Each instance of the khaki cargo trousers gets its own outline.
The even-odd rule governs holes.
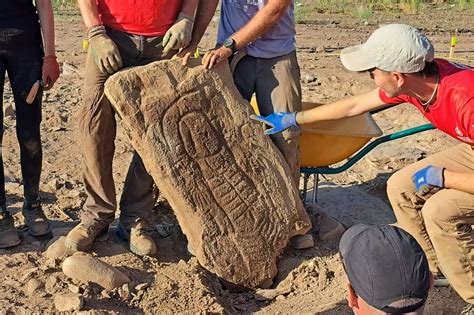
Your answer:
[[[112,165],[115,149],[116,127],[115,113],[109,101],[104,94],[104,83],[110,75],[101,73],[95,63],[90,48],[86,60],[86,67],[85,82],[83,92],[83,105],[79,115],[80,146],[83,156],[83,177],[87,198],[81,214],[81,220],[86,223],[102,222],[100,224],[109,224],[114,220],[117,204]],[[147,172],[140,157],[135,152],[128,170],[120,202],[120,221],[127,230],[132,224],[138,217],[147,220],[156,201],[156,196],[153,179]],[[162,36],[150,37],[134,35],[108,28],[107,33],[117,46],[120,52],[123,62],[123,68],[144,65],[158,60],[170,58],[174,52],[169,53],[168,56],[162,56]]]
[[[296,52],[295,51],[286,55],[272,58],[258,58],[247,55],[238,61],[233,72],[233,76],[235,84],[243,98],[250,101],[255,92],[260,114],[266,116],[274,112],[286,112],[301,111],[301,96],[300,69],[297,60]],[[283,132],[271,136],[272,141],[283,155],[290,168],[291,174],[295,182],[297,187],[299,187],[300,170],[299,169],[299,159],[300,155],[299,146],[300,127],[293,127]]]
[[[474,304],[474,234],[473,230],[474,220],[474,195],[453,189],[442,189],[426,197],[420,197],[415,192],[415,187],[411,179],[412,175],[418,170],[428,165],[443,167],[450,170],[460,172],[474,172],[474,151],[468,144],[461,144],[438,153],[402,169],[394,174],[389,180],[387,186],[388,197],[393,208],[397,219],[397,225],[413,235],[424,250],[428,258],[431,270],[434,274],[443,273],[451,285],[466,302]]]

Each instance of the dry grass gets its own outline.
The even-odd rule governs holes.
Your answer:
[[[367,20],[373,17],[375,12],[379,12],[383,14],[417,14],[423,11],[425,6],[441,6],[448,7],[453,10],[474,10],[474,0],[430,0],[432,1],[424,0],[296,0],[295,16],[297,23],[305,23],[316,13],[341,13],[353,15],[361,20]]]

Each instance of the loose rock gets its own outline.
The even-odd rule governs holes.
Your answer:
[[[71,278],[84,282],[92,282],[97,284],[106,289],[110,290],[114,288],[123,286],[126,283],[130,282],[130,280],[126,275],[116,268],[98,259],[88,255],[75,255],[65,259],[62,268],[65,275]]]
[[[28,269],[27,269],[24,274],[20,279],[20,281],[24,283],[26,282],[34,276],[39,270],[39,268],[37,267],[33,267]]]
[[[135,289],[136,291],[145,290],[147,287],[148,289],[149,284],[147,283],[142,283],[137,285],[136,284]]]
[[[69,284],[68,286],[69,290],[73,293],[80,293],[81,290],[80,287],[77,286],[73,284]]]
[[[128,300],[130,297],[130,292],[129,288],[128,283],[127,283],[118,289],[118,293],[121,299],[124,300]]]
[[[5,105],[3,109],[4,113],[4,117],[12,116],[14,114],[15,110],[12,103],[9,103],[5,104]]]
[[[107,290],[102,290],[101,292],[101,296],[105,298],[111,298],[110,292]]]
[[[69,248],[64,245],[66,238],[65,236],[61,236],[55,240],[54,238],[49,242],[47,246],[47,250],[44,252],[44,256],[51,259],[62,259],[73,254],[74,254],[75,251]]]
[[[36,279],[32,279],[28,281],[26,288],[26,293],[31,296],[32,296],[36,295],[41,288],[44,287],[44,283]]]
[[[48,293],[52,293],[55,291],[55,287],[56,285],[59,281],[58,277],[54,275],[52,275],[48,277],[45,284],[45,288]]]
[[[56,310],[60,312],[63,312],[79,310],[82,308],[84,303],[83,298],[81,295],[74,293],[67,293],[65,294],[59,294],[54,297],[54,302]]]
[[[292,290],[291,284],[287,284],[287,285],[282,287],[278,287],[274,289],[258,290],[255,293],[255,299],[259,301],[273,300],[274,299],[278,296],[290,293]]]
[[[301,80],[304,83],[309,83],[317,81],[315,77],[311,75],[305,74],[306,75],[302,75]]]

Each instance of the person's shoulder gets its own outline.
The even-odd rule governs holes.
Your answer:
[[[470,67],[470,66],[443,59],[436,59],[435,61],[438,67],[440,78],[442,81],[445,88],[453,89],[460,93],[467,94],[474,98],[474,90],[472,87],[474,84],[474,68]]]
[[[462,75],[468,77],[474,76],[474,68],[468,65],[463,64],[448,60],[444,59],[435,59],[434,61],[439,69],[439,73],[442,75],[440,76],[447,75],[457,74]]]

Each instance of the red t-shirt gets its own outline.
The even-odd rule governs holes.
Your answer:
[[[168,29],[172,26],[178,15],[182,6],[182,0],[97,0],[98,9],[101,20],[105,26],[122,31],[133,34],[148,36],[160,36],[165,34]]]
[[[426,112],[418,99],[405,95],[401,95],[394,98],[389,97],[380,88],[379,95],[380,99],[386,104],[409,103],[415,105],[430,122],[437,128],[455,138],[470,145],[474,145],[474,68],[464,65],[455,63],[441,59],[434,59],[439,71],[438,97],[435,103],[427,107]]]

